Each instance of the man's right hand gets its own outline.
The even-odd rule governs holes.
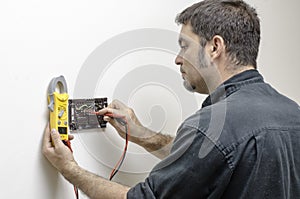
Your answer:
[[[130,141],[131,141],[138,144],[139,140],[147,135],[145,133],[146,128],[142,125],[136,116],[133,109],[130,108],[121,102],[117,100],[114,100],[113,102],[109,104],[107,108],[101,109],[101,110],[97,112],[97,114],[104,115],[104,120],[110,123],[117,131],[119,135],[123,138],[125,138],[125,128],[118,120],[113,117],[113,115],[122,116],[123,116],[126,121],[128,126],[130,129]],[[106,116],[109,115],[111,116]]]
[[[96,113],[104,116],[104,120],[109,122],[117,131],[119,135],[123,138],[125,138],[125,127],[119,121],[112,116],[115,115],[124,117],[130,130],[129,141],[133,142],[141,146],[154,155],[161,159],[170,153],[171,144],[174,139],[170,136],[155,132],[143,126],[140,122],[135,114],[133,109],[127,106],[118,100],[114,100],[113,102],[109,104],[107,108],[102,109]]]

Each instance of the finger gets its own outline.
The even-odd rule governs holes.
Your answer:
[[[104,108],[96,112],[97,115],[103,115],[107,113],[111,113],[113,109],[111,108]]]
[[[119,100],[114,99],[108,106],[110,108],[111,108],[115,109],[119,107]]]
[[[127,106],[120,101],[116,99],[115,99],[106,107],[114,109],[119,109],[124,108]]]
[[[124,112],[123,114],[121,110],[119,110],[111,108],[106,108],[102,109],[95,113],[98,115],[103,115],[107,117],[107,116],[111,117],[115,117],[113,115],[119,116],[122,115],[124,116]],[[108,118],[105,119],[109,120]]]
[[[120,117],[115,117],[110,118],[109,122],[116,130],[120,132],[124,132],[124,120],[122,119],[120,119]]]
[[[60,134],[54,129],[52,129],[51,132],[51,138],[55,147],[59,147],[59,146],[63,145],[63,142],[61,141]]]
[[[124,131],[123,126],[118,122],[114,119],[113,118],[110,122],[110,123],[115,129],[116,130],[118,131],[116,132],[123,133]]]
[[[52,146],[51,143],[50,128],[50,126],[48,122],[44,130],[43,142],[43,146],[44,148],[48,148]]]
[[[117,122],[116,121],[113,116],[113,115],[109,116],[105,116],[104,115],[103,120],[109,122],[112,126],[116,127]]]
[[[74,135],[68,134],[68,140],[73,140],[74,139]]]
[[[111,104],[113,108],[119,109],[123,109],[128,108],[125,104],[120,101],[115,99],[114,101],[113,99],[113,102]]]
[[[109,122],[111,121],[111,117],[107,116],[104,116],[103,119],[104,121]]]

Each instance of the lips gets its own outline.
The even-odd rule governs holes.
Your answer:
[[[184,70],[183,71],[182,67],[180,67],[180,71],[182,75],[181,74],[182,78],[183,79],[185,80],[185,74],[186,74]]]
[[[180,68],[180,72],[183,74],[185,74],[185,72],[181,66]]]

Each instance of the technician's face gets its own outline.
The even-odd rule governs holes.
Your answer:
[[[190,24],[189,23],[186,25],[182,25],[182,27],[179,38],[179,44],[181,49],[175,60],[175,63],[180,66],[180,72],[182,73],[182,77],[184,81],[184,85],[187,90],[194,92],[198,92],[204,94],[208,94],[208,90],[205,82],[203,77],[205,76],[205,68],[209,68],[209,62],[205,53],[205,48],[200,46],[200,40],[198,35],[193,32]]]

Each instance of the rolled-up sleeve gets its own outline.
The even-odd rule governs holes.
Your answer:
[[[128,199],[133,198],[141,198],[154,199],[156,198],[150,186],[150,183],[148,182],[149,178],[148,177],[145,181],[138,184],[132,188],[131,188],[127,194],[127,197]]]

